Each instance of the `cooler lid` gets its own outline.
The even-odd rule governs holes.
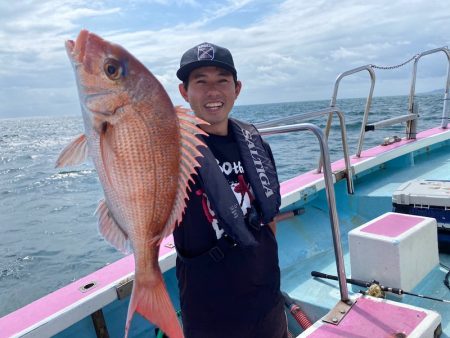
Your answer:
[[[436,206],[441,207],[448,207],[450,211],[450,181],[430,180],[413,180],[400,185],[394,192],[392,198],[393,203],[404,205]]]

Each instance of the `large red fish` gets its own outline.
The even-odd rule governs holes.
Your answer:
[[[204,145],[194,135],[203,133],[195,124],[204,122],[174,107],[162,85],[136,58],[119,45],[113,44],[83,29],[75,41],[66,41],[66,49],[75,71],[84,124],[85,133],[74,140],[63,150],[57,162],[57,167],[79,164],[89,156],[94,163],[106,197],[101,201],[96,212],[99,217],[99,231],[113,246],[124,252],[134,251],[135,260],[135,280],[128,311],[125,332],[126,337],[135,310],[159,327],[171,338],[179,338],[183,335],[164,283],[158,262],[158,253],[161,240],[172,231],[176,223],[180,221],[186,204],[188,182],[198,165],[196,157],[201,156],[196,146]]]

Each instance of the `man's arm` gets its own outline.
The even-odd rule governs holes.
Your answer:
[[[269,226],[275,236],[276,234],[276,224],[275,220],[271,222],[266,225]]]

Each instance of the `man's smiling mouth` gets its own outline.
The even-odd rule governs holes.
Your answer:
[[[223,102],[212,102],[210,103],[205,104],[205,107],[209,109],[218,109],[224,106]]]

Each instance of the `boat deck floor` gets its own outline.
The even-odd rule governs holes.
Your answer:
[[[333,247],[325,192],[320,192],[316,198],[304,204],[305,214],[280,222],[277,235],[280,245],[280,265],[282,272],[282,289],[292,297],[298,300],[312,321],[315,321],[327,313],[340,299],[338,281],[311,278],[311,271],[319,271],[336,276],[336,266]],[[450,144],[441,148],[425,152],[414,157],[409,155],[395,159],[385,164],[378,170],[355,179],[355,195],[348,195],[345,190],[345,181],[338,182],[335,186],[339,217],[342,244],[344,255],[346,274],[349,279],[351,273],[348,246],[348,231],[372,219],[392,210],[392,193],[403,183],[413,179],[436,180],[450,180]],[[450,290],[443,283],[447,270],[437,265],[413,290],[404,290],[443,299],[450,299]],[[408,304],[436,311],[442,316],[443,337],[450,337],[450,304],[406,295],[401,297],[393,295],[387,298]],[[450,267],[450,254],[440,253],[440,262]],[[361,288],[348,285],[350,295],[358,293]]]

